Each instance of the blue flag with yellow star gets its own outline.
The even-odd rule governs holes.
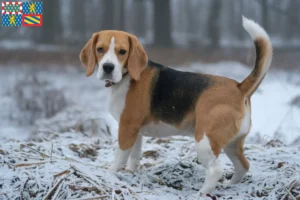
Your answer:
[[[42,14],[42,2],[23,2],[23,14]]]
[[[2,15],[2,26],[21,26],[22,24],[22,15],[17,15],[13,14],[9,15],[10,14],[4,14],[6,15]]]

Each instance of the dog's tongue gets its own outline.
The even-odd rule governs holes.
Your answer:
[[[113,85],[111,81],[107,80],[105,80],[106,84],[105,83],[105,87],[111,87]]]

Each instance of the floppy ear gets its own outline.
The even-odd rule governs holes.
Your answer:
[[[81,51],[79,56],[82,63],[86,69],[86,76],[88,76],[92,75],[95,69],[96,63],[97,65],[97,60],[95,50],[95,46],[98,39],[98,34],[93,34],[91,38],[88,41]]]
[[[134,80],[138,81],[142,72],[146,67],[148,60],[147,54],[146,53],[143,47],[138,40],[136,36],[130,35],[129,36],[130,48],[130,52],[128,60],[128,70],[130,75]]]

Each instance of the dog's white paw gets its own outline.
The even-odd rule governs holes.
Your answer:
[[[212,197],[215,197],[209,194],[211,193],[204,193],[200,191],[195,195],[193,195],[193,199],[206,200],[206,199],[208,200],[215,199]]]
[[[139,164],[139,160],[129,160],[128,165],[126,169],[132,172],[134,172],[138,171],[140,163]]]
[[[224,187],[228,187],[234,184],[232,182],[231,180],[224,180],[222,184]]]
[[[110,170],[111,170],[116,172],[121,170],[125,168],[125,166],[118,164],[120,163],[115,162],[111,165]]]
[[[198,193],[200,197],[201,196],[206,196],[206,195],[211,193],[215,191],[215,187],[211,186],[203,186]]]

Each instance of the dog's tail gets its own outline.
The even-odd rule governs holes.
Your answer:
[[[243,17],[243,26],[245,29],[249,34],[253,40],[256,48],[256,59],[255,66],[253,70],[249,76],[241,83],[238,86],[241,91],[245,96],[250,97],[255,91],[258,87],[262,81],[270,66],[272,58],[272,53],[273,51],[271,42],[269,37],[265,30],[259,25],[253,21]]]

